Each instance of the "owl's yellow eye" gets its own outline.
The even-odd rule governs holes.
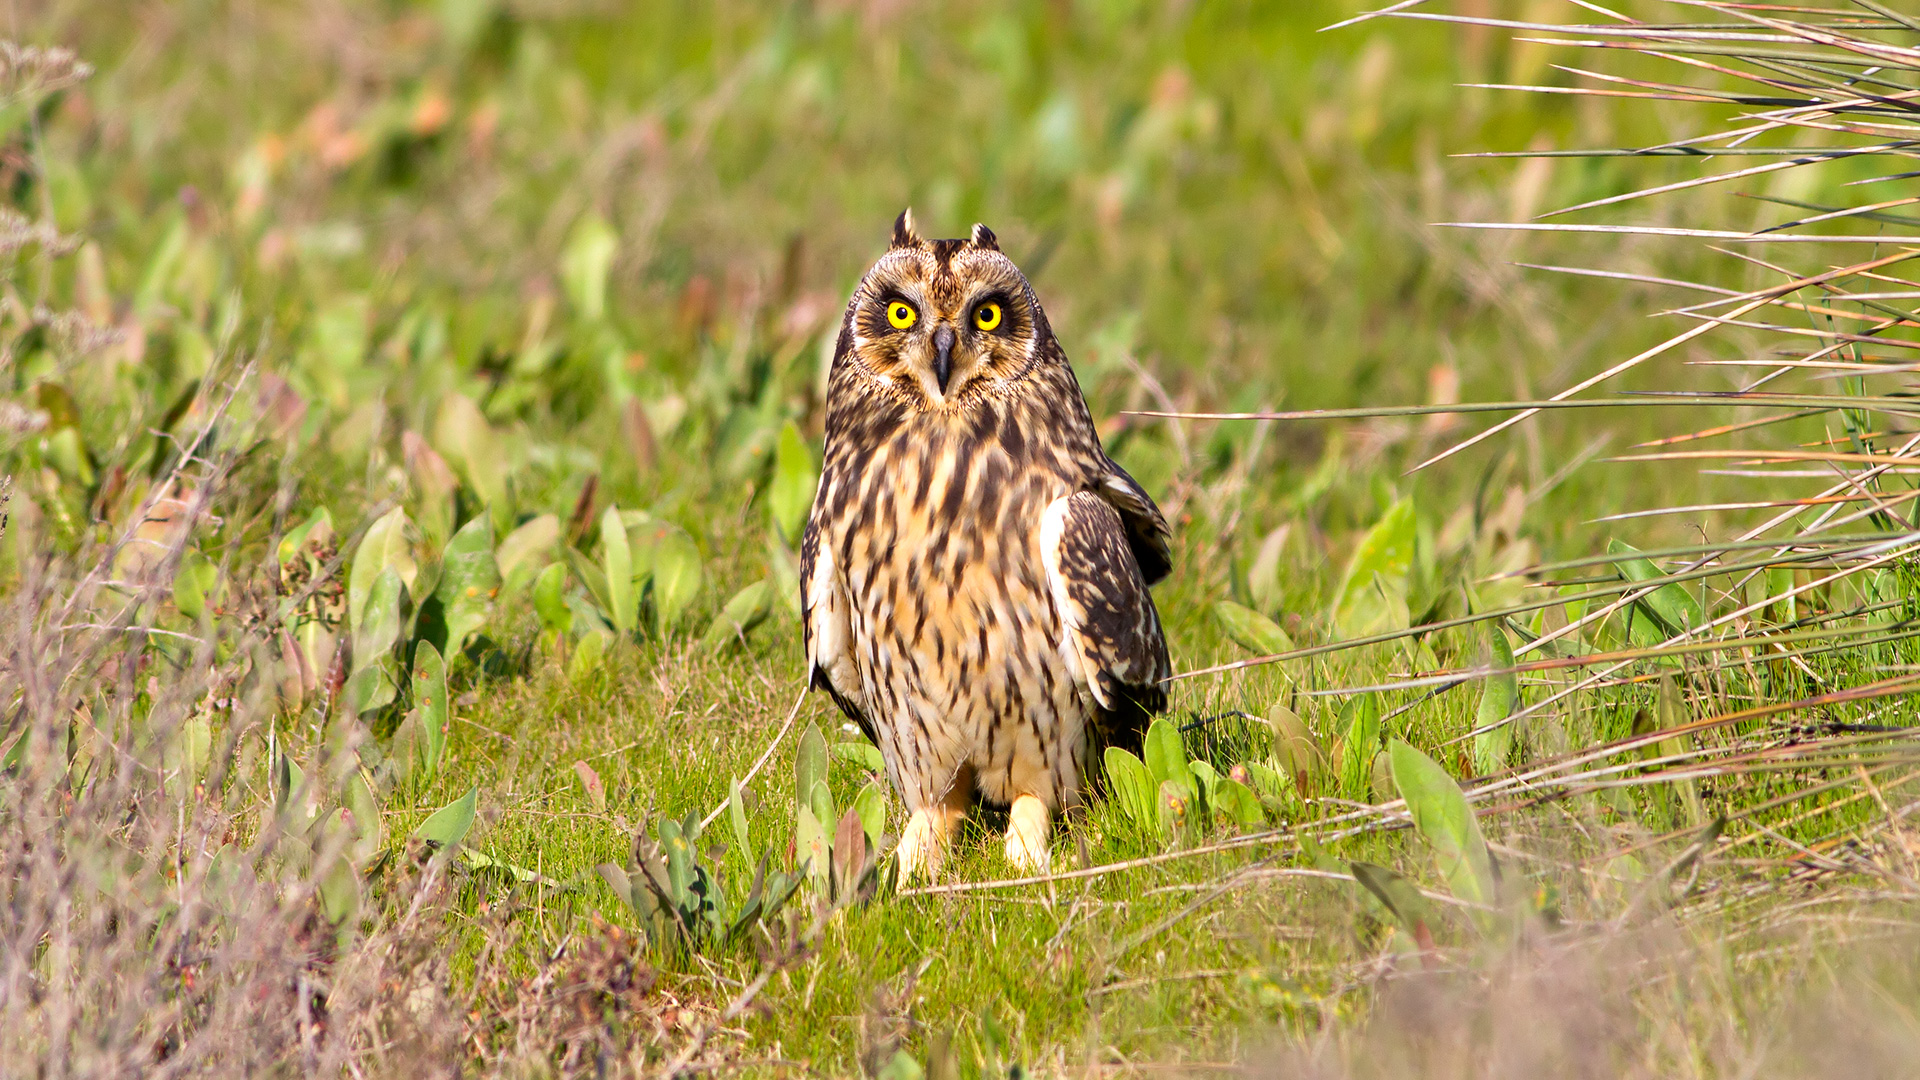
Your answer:
[[[911,305],[903,301],[896,300],[888,304],[887,315],[890,325],[897,329],[905,330],[913,326],[917,320],[917,313]]]
[[[1000,326],[1003,318],[1002,307],[997,303],[989,302],[981,305],[974,311],[974,324],[980,331],[991,332]]]

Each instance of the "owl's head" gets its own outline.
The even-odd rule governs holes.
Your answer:
[[[1022,376],[1039,358],[1052,333],[1025,276],[999,248],[991,229],[976,223],[969,238],[925,241],[916,234],[910,209],[896,220],[888,251],[870,268],[857,287],[848,308],[835,363],[853,363],[900,398],[920,408],[943,409]]]

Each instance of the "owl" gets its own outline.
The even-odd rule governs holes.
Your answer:
[[[1008,809],[1005,854],[1021,870],[1045,870],[1052,817],[1083,802],[1089,760],[1108,744],[1138,748],[1147,719],[1164,708],[1170,657],[1149,588],[1171,570],[1169,527],[1149,494],[1105,454],[1071,366],[1026,278],[982,224],[965,239],[921,240],[907,212],[895,222],[889,248],[861,279],[846,309],[829,374],[823,470],[801,546],[803,631],[811,687],[824,690],[880,749],[888,776],[910,812],[897,849],[902,880],[937,869],[959,821],[975,802]]]

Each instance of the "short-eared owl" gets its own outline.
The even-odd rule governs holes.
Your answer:
[[[1151,497],[1104,453],[1071,367],[1025,277],[982,224],[966,239],[922,241],[905,212],[895,224],[889,249],[859,282],[844,315],[828,387],[824,469],[802,545],[803,619],[810,679],[874,740],[911,815],[899,846],[902,875],[936,868],[959,819],[974,800],[1010,808],[1006,855],[1024,869],[1047,867],[1050,815],[1079,804],[1087,761],[1105,745],[1138,745],[1146,718],[1164,708],[1169,656],[1148,587],[1170,571],[1169,529]]]

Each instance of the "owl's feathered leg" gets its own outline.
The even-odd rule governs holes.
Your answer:
[[[930,878],[939,868],[951,839],[973,798],[974,780],[971,767],[963,767],[948,786],[944,795],[935,802],[912,811],[897,848],[899,879],[903,884],[923,872]]]
[[[1015,798],[1010,808],[1005,850],[1008,859],[1023,871],[1044,872],[1050,867],[1049,843],[1050,811],[1041,799],[1031,794],[1024,794]]]

